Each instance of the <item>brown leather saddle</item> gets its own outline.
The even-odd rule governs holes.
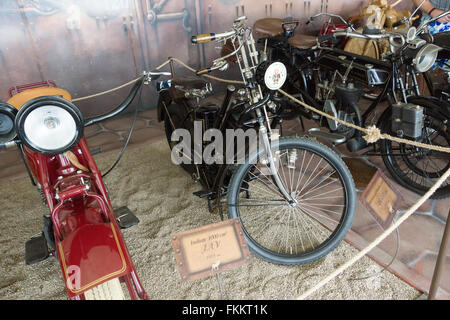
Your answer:
[[[253,29],[255,33],[261,36],[271,37],[280,35],[284,33],[283,26],[282,28],[283,19],[275,18],[265,18],[255,21]],[[311,48],[317,44],[317,37],[313,36],[301,34],[296,34],[288,39],[289,44],[298,49],[304,50]]]
[[[254,24],[253,30],[259,35],[269,37],[280,35],[284,33],[284,31],[282,27],[283,20],[278,18],[264,18],[256,21]]]
[[[316,45],[317,43],[317,37],[309,35],[301,34],[297,34],[292,37],[288,39],[288,43],[292,46],[298,49],[305,50],[310,49]]]

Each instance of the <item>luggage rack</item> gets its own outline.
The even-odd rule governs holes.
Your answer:
[[[12,97],[17,94],[26,90],[31,89],[45,87],[52,87],[56,88],[57,86],[55,82],[50,80],[45,80],[47,81],[44,81],[33,83],[16,86],[10,88],[8,92],[10,97]]]

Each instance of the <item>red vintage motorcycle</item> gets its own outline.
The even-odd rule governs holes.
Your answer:
[[[103,179],[83,135],[84,127],[111,118],[126,109],[141,90],[144,82],[160,76],[160,72],[150,72],[137,81],[122,104],[108,113],[85,121],[79,109],[72,103],[70,93],[48,82],[14,88],[10,93],[12,97],[5,103],[0,103],[0,148],[18,147],[33,184],[37,187],[49,209],[49,215],[44,215],[44,226],[41,234],[30,239],[25,246],[25,258],[27,264],[36,263],[54,255],[59,260],[69,299],[149,299],[147,294],[140,282],[120,229],[130,227],[140,221],[126,206],[113,211]]]

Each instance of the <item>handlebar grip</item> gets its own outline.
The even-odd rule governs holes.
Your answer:
[[[211,72],[212,71],[211,68],[203,68],[205,69],[201,69],[197,71],[196,70],[196,74],[197,76],[206,74]]]
[[[405,24],[405,23],[402,19],[396,22],[392,25],[393,28],[398,27]]]
[[[318,36],[317,41],[320,42],[318,43],[323,42],[336,39],[336,37],[334,33],[329,33],[331,34],[322,35]]]
[[[194,36],[192,36],[191,41],[193,44],[206,43],[212,41],[216,39],[216,37],[215,33],[204,33],[206,34],[201,34]]]

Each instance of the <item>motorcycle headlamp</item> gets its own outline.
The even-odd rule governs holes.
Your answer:
[[[438,55],[438,53],[441,49],[441,48],[433,44],[428,44],[422,47],[421,47],[416,56],[413,60],[414,66],[416,70],[417,71],[421,73],[426,72],[432,67],[436,60]]]
[[[14,121],[17,113],[17,109],[10,105],[6,103],[0,103],[0,143],[6,143],[12,141],[16,136],[16,132],[14,124]]]
[[[83,135],[84,121],[82,114],[76,106],[64,99],[57,97],[39,97],[28,102],[19,110],[15,122],[18,136],[24,145],[37,152],[47,154],[58,154],[66,151],[76,144]]]

